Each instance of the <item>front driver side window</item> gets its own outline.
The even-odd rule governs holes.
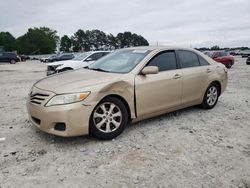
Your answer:
[[[158,70],[161,71],[173,70],[177,68],[176,58],[175,53],[174,51],[169,51],[165,52],[162,52],[158,54],[154,57],[153,58],[148,64],[147,66],[156,66],[160,69]]]

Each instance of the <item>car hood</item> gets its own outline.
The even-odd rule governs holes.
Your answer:
[[[80,62],[82,61],[68,60],[63,60],[65,61],[60,61],[46,64],[49,66],[53,66],[60,65],[68,63],[75,63]]]
[[[57,94],[64,93],[68,93],[85,91],[87,89],[86,88],[105,83],[114,82],[120,80],[121,76],[121,74],[111,73],[96,71],[85,69],[78,69],[80,70],[70,71],[50,76],[41,80],[34,84],[34,86],[40,89],[45,90],[51,91]]]

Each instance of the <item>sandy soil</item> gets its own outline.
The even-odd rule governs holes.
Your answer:
[[[45,65],[36,61],[21,63],[15,65],[5,64],[0,64],[0,187],[92,187],[96,188],[101,187],[150,187],[181,187],[243,187],[250,187],[250,66],[245,65],[245,59],[237,58],[237,62],[229,72],[230,79],[227,89],[220,98],[218,104],[214,109],[207,111],[194,107],[186,109],[137,123],[128,127],[122,135],[111,141],[100,141],[89,136],[70,138],[61,138],[43,133],[30,124],[27,118],[25,102],[30,88],[35,81],[45,76]]]

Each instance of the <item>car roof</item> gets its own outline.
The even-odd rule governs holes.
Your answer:
[[[135,47],[125,48],[127,49],[142,50],[152,50],[150,51],[157,50],[188,50],[195,51],[195,49],[182,47],[176,46],[138,46],[140,47]]]

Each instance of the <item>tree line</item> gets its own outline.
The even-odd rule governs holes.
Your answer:
[[[107,34],[104,32],[96,29],[94,30],[87,30],[85,31],[81,29],[77,30],[72,36],[64,35],[60,38],[57,34],[57,31],[46,27],[35,28],[29,28],[27,32],[23,35],[17,38],[14,37],[11,33],[7,32],[0,32],[0,50],[9,51],[17,51],[17,53],[29,55],[34,54],[44,54],[55,53],[57,46],[60,46],[59,50],[65,52],[74,52],[96,50],[113,50],[122,48],[126,47],[139,46],[148,46],[149,44],[147,40],[143,36],[127,31],[122,33],[118,33],[115,37],[113,34]]]
[[[213,50],[211,51],[222,50],[230,51],[237,50],[241,50],[241,51],[245,50],[249,50],[250,48],[248,47],[241,47],[227,48],[229,47],[222,48],[217,45],[214,46],[210,47],[212,48],[205,47],[197,48],[194,48],[200,51],[208,51]]]

